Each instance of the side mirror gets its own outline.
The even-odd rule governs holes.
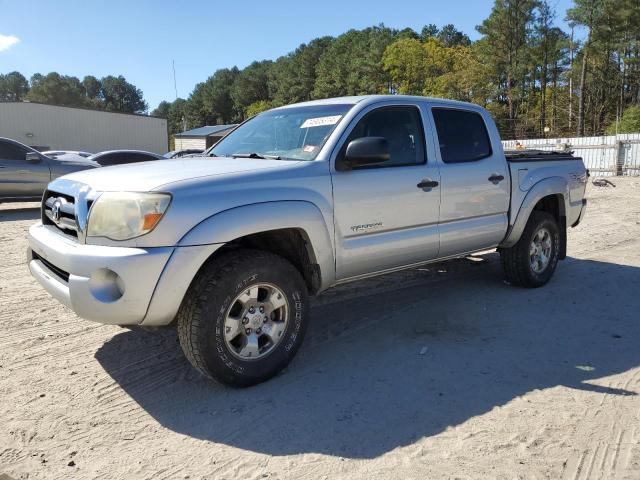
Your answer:
[[[390,156],[388,143],[385,137],[363,137],[353,140],[348,144],[344,158],[338,170],[349,170],[353,168],[378,164],[389,160]]]
[[[33,164],[40,163],[42,160],[40,154],[39,154],[35,152],[28,152],[25,157],[26,161]]]

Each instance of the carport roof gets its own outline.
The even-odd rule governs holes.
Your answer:
[[[174,135],[176,137],[180,138],[189,137],[195,137],[199,138],[221,133],[234,128],[237,124],[226,124],[228,125],[223,125],[205,126],[182,132]]]

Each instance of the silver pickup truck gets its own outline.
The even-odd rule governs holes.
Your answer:
[[[491,249],[499,249],[506,279],[515,286],[538,287],[550,280],[558,261],[565,257],[567,226],[577,226],[585,210],[584,193],[588,174],[581,159],[560,153],[520,152],[505,157],[496,127],[487,111],[475,105],[439,99],[398,96],[358,96],[314,101],[273,109],[248,120],[200,157],[104,168],[72,174],[51,182],[42,199],[42,221],[30,228],[28,259],[31,272],[47,291],[83,318],[109,324],[150,327],[177,325],[181,346],[192,365],[206,376],[236,387],[251,385],[272,377],[288,364],[300,346],[309,321],[309,297],[338,284]]]

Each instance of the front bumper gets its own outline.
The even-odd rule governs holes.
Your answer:
[[[65,237],[52,227],[39,223],[30,227],[28,235],[29,247],[27,254],[27,259],[31,273],[50,294],[84,318],[106,324],[130,325],[141,323],[145,316],[159,279],[166,264],[174,251],[174,247],[138,248],[83,245]]]

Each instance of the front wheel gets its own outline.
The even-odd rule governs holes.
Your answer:
[[[242,250],[229,253],[220,259],[207,264],[193,282],[178,312],[178,330],[180,343],[187,358],[195,368],[208,377],[231,386],[241,387],[253,385],[269,379],[280,371],[291,361],[302,342],[308,321],[308,296],[305,283],[297,269],[283,258],[268,252],[253,250]]]
[[[547,283],[555,271],[559,257],[560,237],[558,224],[555,218],[549,213],[535,210],[530,217],[519,241],[513,247],[500,249],[502,266],[506,279],[513,284],[528,287],[539,287]]]

